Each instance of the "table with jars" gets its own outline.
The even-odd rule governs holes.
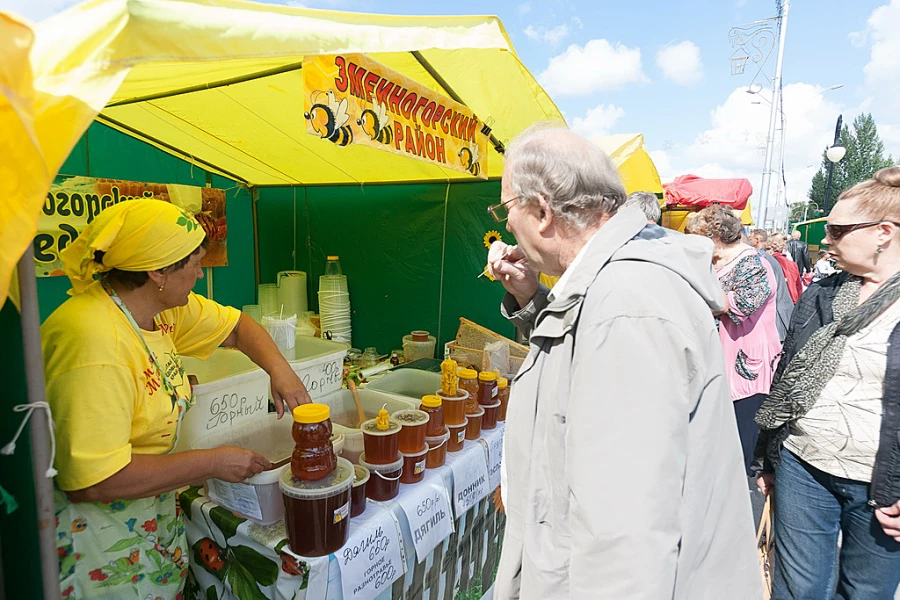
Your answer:
[[[328,405],[313,403],[294,408],[290,434],[294,444],[289,463],[239,485],[209,480],[204,487],[191,487],[179,494],[190,549],[191,572],[185,598],[258,598],[366,600],[372,598],[490,598],[506,521],[494,498],[500,482],[500,464],[509,382],[495,373],[456,368],[452,361],[444,361],[440,389],[422,397],[417,409],[403,409],[390,414],[383,408],[377,416],[359,424],[365,451],[349,460],[335,442]]]

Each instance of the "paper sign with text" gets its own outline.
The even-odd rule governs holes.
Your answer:
[[[386,590],[390,591],[392,583],[404,575],[405,565],[401,550],[402,537],[394,516],[387,510],[370,501],[365,512],[351,521],[351,533],[347,544],[334,555],[340,565],[342,591],[344,600],[369,600],[377,597]]]
[[[500,422],[496,429],[487,432],[483,432],[483,440],[487,447],[488,455],[489,488],[493,490],[500,486],[501,480],[501,466],[503,446],[503,439],[505,427],[505,423]]]
[[[405,486],[403,492],[398,496],[397,501],[409,520],[410,528],[418,562],[424,562],[430,552],[454,532],[454,521],[447,489],[440,475],[429,470],[424,479],[415,485]]]
[[[483,446],[479,442],[467,443],[463,451],[447,455],[447,464],[453,472],[454,485],[453,490],[453,501],[455,513],[457,517],[467,511],[490,492],[486,453]]]

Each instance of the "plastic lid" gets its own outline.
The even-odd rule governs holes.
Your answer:
[[[335,261],[339,260],[339,256],[337,255],[331,255],[327,256],[327,258],[328,261]]]
[[[470,417],[479,417],[483,416],[484,413],[484,409],[479,405],[478,409],[476,412],[472,413],[467,413],[466,415],[467,419]]]
[[[445,428],[444,433],[438,436],[430,436],[426,437],[426,445],[435,448],[450,438],[450,434],[449,430]]]
[[[403,458],[401,455],[395,462],[384,464],[373,464],[369,463],[365,460],[366,456],[366,452],[362,452],[358,460],[360,465],[365,467],[370,471],[377,471],[381,473],[390,473],[400,471],[402,470],[403,462]]]
[[[312,500],[335,496],[350,489],[354,481],[355,469],[348,459],[338,458],[335,470],[325,478],[315,481],[302,480],[294,477],[290,469],[286,469],[282,474],[279,480],[279,486],[283,494],[292,498],[307,500]]]
[[[441,397],[437,395],[426,395],[422,397],[422,406],[429,408],[436,408],[441,406],[442,402]]]
[[[508,386],[508,381],[506,378],[502,377],[498,377],[497,382],[498,382],[498,386],[499,388],[503,388]]]
[[[437,390],[434,394],[438,396],[444,401],[448,400],[459,401],[467,399],[469,395],[468,391],[458,387],[455,396],[449,396],[444,394],[442,390]]]
[[[355,475],[352,487],[357,487],[366,483],[370,479],[370,474],[369,470],[365,467],[360,465],[354,465],[354,473]]]
[[[473,369],[466,368],[462,368],[457,371],[459,377],[467,379],[476,379],[478,373]]]
[[[451,424],[447,425],[448,429],[454,429],[458,430],[467,427],[468,423],[468,418],[464,418],[463,423],[455,425]]]
[[[400,422],[402,426],[418,426],[426,424],[430,419],[429,413],[416,409],[404,409],[392,413],[391,418]]]
[[[482,371],[478,376],[479,381],[497,381],[497,374],[491,371]]]
[[[292,412],[293,418],[295,422],[303,424],[313,424],[322,422],[330,418],[330,406],[323,404],[309,403],[295,407]]]
[[[494,402],[496,403],[485,405],[480,405],[485,409],[495,409],[500,407],[502,403],[500,401]]]
[[[429,443],[425,443],[424,449],[418,452],[408,453],[400,452],[401,456],[405,458],[410,458],[424,456],[429,450]],[[440,437],[437,438],[439,441]],[[449,436],[449,431],[448,434]],[[432,438],[427,438],[430,439]]]
[[[402,426],[401,423],[393,419],[388,419],[388,428],[384,430],[378,428],[377,419],[370,419],[361,424],[360,429],[364,434],[372,436],[384,436],[397,434]]]

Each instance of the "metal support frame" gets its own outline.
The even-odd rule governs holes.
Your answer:
[[[790,5],[790,0],[784,0],[779,17],[780,21],[779,28],[779,47],[777,56],[775,77],[773,81],[773,94],[770,112],[770,119],[767,137],[765,163],[762,179],[759,200],[760,206],[758,224],[761,228],[765,228],[768,215],[769,195],[770,191],[774,141],[777,116],[781,103],[781,92],[783,61],[786,35]]]

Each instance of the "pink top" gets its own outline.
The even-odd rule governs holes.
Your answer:
[[[716,271],[729,302],[729,312],[720,316],[719,332],[724,352],[727,375],[732,398],[736,401],[758,394],[768,394],[781,351],[781,344],[776,327],[775,275],[768,261],[762,261],[754,248],[748,248],[729,263]]]

